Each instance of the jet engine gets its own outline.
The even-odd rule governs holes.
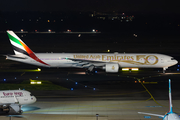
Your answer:
[[[4,106],[3,108],[3,112],[5,112],[12,115],[21,114],[22,114],[23,110],[22,112],[21,107],[19,104],[10,104],[10,105],[6,107]]]
[[[119,68],[119,64],[115,63],[117,64],[112,64],[114,63],[110,64],[106,64],[105,66],[105,70],[106,72],[110,72],[114,73],[118,72]]]

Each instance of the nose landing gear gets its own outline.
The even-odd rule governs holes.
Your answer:
[[[163,67],[163,72],[164,74],[167,68],[168,70],[168,67]]]

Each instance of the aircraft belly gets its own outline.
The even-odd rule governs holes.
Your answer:
[[[163,66],[158,64],[154,65],[147,65],[141,64],[143,65],[139,64],[140,65],[136,64],[122,63],[120,63],[120,67],[127,67],[131,68],[135,67],[142,68],[162,68]]]

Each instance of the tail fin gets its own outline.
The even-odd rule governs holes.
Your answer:
[[[13,31],[7,31],[8,36],[14,50],[14,52],[16,55],[21,54],[27,55],[28,56],[34,52],[19,38]]]
[[[34,53],[21,39],[12,31],[7,31],[8,36],[11,43],[13,47],[14,51],[15,54],[18,55],[26,55],[37,61],[41,63],[50,66],[46,63],[45,63],[38,58]]]
[[[171,89],[171,80],[169,78],[169,112],[172,113],[173,111],[172,109],[173,105],[172,107],[172,102]]]

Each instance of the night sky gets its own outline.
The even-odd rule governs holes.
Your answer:
[[[160,0],[1,0],[0,3],[0,10],[1,12],[12,11],[45,11],[43,12],[52,11],[79,11],[84,12],[91,11],[110,12],[114,11],[125,12],[146,12],[165,13],[163,14],[170,13],[180,13],[180,2],[176,2],[179,0],[174,1]]]

